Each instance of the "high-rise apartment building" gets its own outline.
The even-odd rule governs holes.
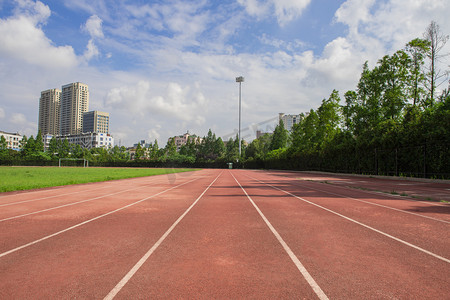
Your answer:
[[[109,113],[97,111],[91,111],[83,114],[83,133],[89,133],[87,132],[96,133],[109,133]]]
[[[57,89],[51,89],[41,92],[39,104],[39,118],[38,129],[41,131],[42,135],[50,134],[54,135],[59,134],[60,118],[60,106],[61,90]]]
[[[89,103],[89,90],[87,85],[79,82],[76,82],[62,86],[61,99],[60,103],[61,103],[60,135],[78,134],[82,133],[83,119],[83,114],[88,111]]]
[[[286,115],[283,113],[279,113],[279,120],[283,120],[284,125],[285,129],[289,131],[289,133],[292,129],[293,125],[297,124],[301,121],[302,117],[302,115]]]

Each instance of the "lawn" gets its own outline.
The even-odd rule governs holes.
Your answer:
[[[61,168],[55,167],[0,167],[0,192],[34,189],[47,187],[67,185],[92,182],[97,182],[120,179],[129,178],[150,176],[183,172],[194,171],[194,169],[160,169],[138,168],[97,168],[65,167]]]

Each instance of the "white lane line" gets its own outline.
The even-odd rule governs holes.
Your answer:
[[[444,223],[450,224],[450,222],[448,221],[443,220],[427,216],[420,214],[399,209],[368,201],[343,195],[341,194],[331,192],[319,189],[304,185],[298,184],[293,184],[296,186],[302,187],[329,194],[345,198],[352,200],[361,202],[372,205],[381,207],[408,214],[414,215],[416,216],[425,218]],[[396,195],[391,195],[394,196]]]
[[[320,208],[329,212],[345,219],[373,231],[399,242],[436,258],[445,262],[450,263],[450,259],[441,256],[417,246],[396,237],[374,228],[370,226],[355,220],[320,205],[295,195],[289,192],[264,182],[255,178],[249,177],[261,183],[280,191],[298,199],[305,202]]]
[[[80,191],[73,192],[44,197],[35,199],[26,200],[15,202],[8,203],[4,204],[0,204],[0,207],[15,205],[25,203],[43,200],[60,197],[69,195],[81,193],[86,192],[86,193],[97,190],[103,189],[110,188],[109,186],[104,186],[106,187],[101,187],[93,189]]]
[[[69,203],[67,204],[62,205],[41,210],[33,212],[15,216],[6,218],[4,219],[0,219],[0,222],[2,222],[27,216],[36,214],[53,210],[78,204],[95,200],[114,195],[140,189],[146,188],[149,186],[140,186],[142,187],[133,188],[112,193],[96,197]],[[92,191],[94,190],[89,190]],[[74,193],[69,193],[72,194]]]
[[[172,225],[161,237],[133,267],[117,284],[108,294],[103,300],[109,300],[113,299],[128,282],[141,267],[168,236],[178,224],[189,212],[197,203],[215,182],[221,175],[222,171],[210,184],[201,194],[187,210],[175,221]]]
[[[275,236],[284,249],[296,266],[297,268],[303,276],[319,298],[320,299],[329,299],[320,287],[306,269],[284,240],[272,225],[259,208],[230,171],[232,176],[243,191],[249,200],[255,208],[259,214],[271,231]]]
[[[107,185],[97,188],[87,190],[71,192],[69,193],[61,194],[50,196],[43,197],[39,198],[14,202],[4,204],[0,204],[0,207],[8,206],[25,203],[44,200],[64,196],[81,193],[87,193],[93,191],[110,188],[113,183],[111,181],[108,181],[104,182],[96,182],[98,183],[102,183]],[[30,192],[28,192],[16,194],[13,195],[0,197],[0,201],[4,198],[12,196],[23,195],[28,195],[32,193],[34,193],[34,191]],[[57,190],[62,189],[68,187],[73,187],[77,185],[71,185],[69,186],[62,186],[58,188],[57,189]],[[160,177],[156,178],[155,179],[155,180],[150,183],[154,184],[156,180],[156,179],[160,179]],[[146,187],[148,186],[142,186],[144,187],[135,188],[137,189]],[[43,191],[37,191],[40,192],[45,192],[45,190],[41,190]],[[138,179],[138,178],[130,178],[133,179]],[[139,177],[139,179],[142,178],[143,177]]]
[[[26,244],[2,253],[0,253],[0,258],[30,246],[51,238],[61,234],[89,223],[104,217],[125,209],[145,201],[160,195],[174,189],[192,182],[200,178],[197,178],[178,185],[165,190],[153,195],[140,200],[130,204],[122,207],[101,215],[77,224],[65,229],[49,235],[42,238]]]
[[[0,219],[0,222],[2,222],[27,216],[36,214],[53,210],[66,207],[75,205],[103,198],[123,193],[142,188],[143,187],[138,187],[140,188],[135,188],[124,190],[117,192],[104,195],[79,201],[66,204],[37,211],[20,215],[15,216],[6,218],[4,219]]]

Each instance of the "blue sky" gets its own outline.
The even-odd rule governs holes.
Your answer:
[[[111,116],[111,132],[117,143],[128,146],[142,139],[150,141],[158,139],[160,145],[165,145],[168,137],[189,132],[202,136],[211,128],[216,134],[227,138],[236,131],[238,120],[238,86],[235,81],[236,76],[244,75],[242,123],[247,130],[244,134],[247,140],[253,140],[255,129],[272,130],[277,113],[296,114],[314,109],[336,88],[343,95],[347,90],[355,89],[362,65],[367,60],[372,67],[382,56],[400,49],[413,38],[420,37],[431,20],[435,20],[446,34],[450,34],[450,5],[444,0],[382,0],[356,0],[340,1],[318,0],[135,1],[127,0],[60,0],[56,1],[0,0],[0,130],[30,135],[37,132],[38,104],[41,91],[77,81],[89,84],[91,98],[90,109],[109,112]]]

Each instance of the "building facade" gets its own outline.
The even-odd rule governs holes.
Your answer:
[[[60,118],[60,108],[61,90],[57,89],[51,89],[41,92],[39,104],[39,115],[38,128],[41,132],[42,135],[49,134],[55,135],[59,134]]]
[[[21,149],[21,142],[23,138],[23,136],[18,133],[9,133],[2,131],[0,131],[0,136],[3,136],[5,139],[7,144],[7,148],[10,149],[17,150],[17,151]]]
[[[114,147],[114,138],[110,135],[106,133],[96,133],[90,132],[88,133],[83,133],[71,135],[63,135],[55,136],[55,138],[62,141],[66,139],[68,140],[69,144],[79,145],[83,148],[87,149],[98,148],[104,148],[109,149]]]
[[[63,136],[80,134],[84,131],[82,129],[83,123],[83,114],[88,111],[89,103],[89,90],[87,85],[79,82],[75,82],[77,83],[72,83],[62,86],[61,98],[60,129],[59,134]]]
[[[293,124],[298,124],[301,120],[302,116],[300,115],[286,115],[283,113],[279,113],[279,120],[283,120],[284,126],[284,128],[290,132],[291,132],[292,128],[295,125]]]
[[[168,141],[169,143],[173,138],[178,152],[182,146],[186,144],[190,138],[195,144],[199,144],[201,143],[203,139],[195,135],[192,135],[187,132],[185,134],[169,138]]]
[[[109,133],[109,113],[97,111],[91,111],[83,114],[83,133],[93,132],[98,133]]]

